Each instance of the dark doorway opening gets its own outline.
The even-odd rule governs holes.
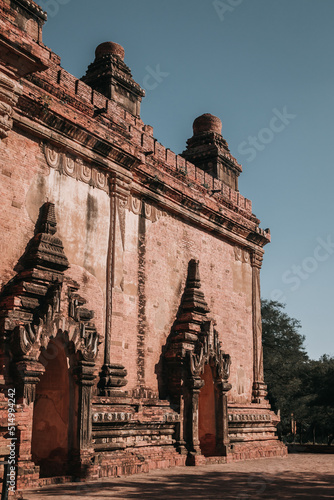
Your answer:
[[[217,450],[217,444],[216,405],[216,399],[214,383],[211,367],[207,364],[205,364],[203,373],[201,377],[204,382],[204,386],[201,388],[199,396],[199,438],[201,451],[204,456],[213,456],[218,455]]]
[[[68,471],[69,454],[70,414],[70,381],[67,356],[63,344],[55,340],[51,340],[46,351],[42,354],[45,371],[36,387],[36,396],[34,406],[32,437],[32,443],[31,448],[33,461],[40,466],[40,477],[49,477],[66,475]]]

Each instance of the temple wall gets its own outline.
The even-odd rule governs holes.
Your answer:
[[[223,349],[232,356],[231,377],[232,389],[229,395],[230,400],[238,403],[251,401],[252,367],[252,294],[251,267],[248,253],[236,250],[235,246],[195,227],[179,218],[163,212],[155,222],[126,209],[125,234],[125,245],[123,250],[120,235],[115,241],[122,260],[122,266],[116,264],[116,279],[120,285],[113,290],[116,298],[113,310],[112,350],[111,357],[123,363],[128,371],[128,390],[135,388],[138,382],[138,351],[137,342],[139,323],[144,320],[145,338],[142,354],[145,359],[145,385],[154,391],[158,391],[158,375],[161,371],[160,356],[176,316],[185,283],[188,261],[193,258],[199,259],[203,290],[213,318],[216,322]],[[105,325],[106,268],[109,236],[110,202],[108,193],[65,175],[47,165],[41,142],[20,133],[12,133],[10,137],[0,143],[1,158],[5,167],[2,171],[3,209],[0,216],[4,230],[1,242],[2,254],[0,273],[4,284],[15,274],[14,268],[33,232],[39,209],[46,199],[55,203],[57,219],[57,233],[63,242],[65,251],[71,265],[66,274],[79,283],[83,297],[87,300],[87,306],[95,311],[95,323],[103,341]],[[139,302],[144,300],[144,314],[138,316]],[[144,238],[141,251],[139,247],[139,238]],[[99,356],[102,365],[103,346]],[[144,274],[139,275],[139,267]]]
[[[145,359],[145,385],[154,391],[158,391],[158,380],[161,375],[161,354],[174,322],[184,288],[188,263],[193,258],[199,259],[202,288],[211,312],[211,316],[216,322],[223,350],[232,356],[231,377],[232,388],[229,398],[236,402],[251,402],[253,360],[252,343],[252,271],[248,254],[240,251],[243,260],[237,260],[238,253],[235,246],[208,233],[201,231],[178,218],[165,213],[155,222],[128,211],[126,217],[123,286],[124,301],[122,311],[115,310],[116,318],[122,313],[122,327],[115,324],[112,334],[112,344],[117,348],[123,350],[122,362],[128,370],[128,389],[134,388],[137,383],[138,362],[137,339],[140,321],[145,322],[145,340],[142,354]],[[138,249],[140,237],[145,239],[141,250]],[[137,271],[144,265],[144,276]],[[139,304],[143,304],[144,309],[138,314]]]
[[[209,456],[222,461],[260,456],[285,455],[285,447],[276,441],[275,431],[279,418],[270,410],[263,375],[260,287],[260,270],[265,246],[270,240],[270,230],[260,228],[260,221],[252,212],[252,202],[239,193],[236,182],[243,168],[230,153],[219,118],[207,113],[194,120],[193,133],[182,155],[177,155],[154,139],[152,126],[144,124],[139,115],[143,92],[124,61],[124,48],[111,41],[99,45],[85,75],[80,81],[61,67],[60,58],[42,43],[42,28],[47,16],[33,0],[0,0],[0,255],[0,450],[7,443],[6,412],[9,390],[14,390],[20,417],[15,431],[19,439],[17,488],[24,488],[63,474],[82,479],[147,471],[159,467],[202,464]],[[222,165],[227,177],[222,179],[218,171]]]
[[[0,142],[1,179],[0,188],[2,205],[0,213],[1,229],[1,240],[0,279],[1,287],[15,275],[14,267],[24,252],[27,243],[33,234],[34,230],[34,221],[30,217],[25,205],[27,195],[31,181],[39,173],[46,175],[49,169],[43,164],[42,153],[39,146],[38,140],[22,136],[22,134],[12,131],[10,136]],[[36,219],[38,214],[38,207],[36,203]]]
[[[15,274],[14,268],[25,250],[27,243],[33,235],[40,208],[46,200],[55,203],[57,222],[57,235],[63,242],[66,256],[71,264],[65,275],[79,283],[83,296],[87,301],[87,307],[95,311],[94,319],[103,346],[105,323],[106,265],[109,237],[110,207],[109,197],[106,192],[62,174],[48,166],[43,150],[43,144],[34,138],[14,131],[8,138],[0,142],[0,160],[2,165],[0,190],[1,188],[2,209],[0,215],[0,223],[2,228],[1,243],[0,276],[1,286],[7,283]],[[103,347],[99,352],[98,365],[103,364]]]
[[[238,401],[250,401],[252,372],[252,337],[251,314],[251,264],[243,264],[235,261],[234,247],[173,217],[168,216],[149,226],[147,234],[147,318],[148,324],[147,347],[147,384],[157,383],[154,379],[155,366],[159,359],[161,348],[169,334],[179,306],[184,287],[188,263],[191,258],[198,259],[203,293],[210,309],[210,315],[216,322],[223,350],[231,355],[232,360],[230,381],[232,385],[231,398]],[[248,383],[237,380],[242,366]],[[243,389],[239,394],[238,387]]]

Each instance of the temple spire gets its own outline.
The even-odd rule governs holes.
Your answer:
[[[184,158],[214,177],[222,181],[234,190],[238,190],[238,177],[242,170],[241,166],[231,154],[229,149],[228,144],[222,135],[222,121],[217,117],[208,113],[206,113],[196,118],[193,124],[193,137],[187,140],[187,149],[181,154]]]

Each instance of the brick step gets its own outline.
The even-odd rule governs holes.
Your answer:
[[[38,478],[38,483],[40,487],[45,486],[47,486],[57,484],[62,484],[70,482],[71,482],[75,479],[71,476],[57,476],[53,477]]]
[[[205,457],[205,464],[207,465],[220,464],[227,463],[227,457],[223,456],[213,456],[209,457]]]

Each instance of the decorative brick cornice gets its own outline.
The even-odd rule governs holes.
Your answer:
[[[100,124],[98,126],[90,127],[93,123],[91,118],[86,117],[86,128],[75,122],[75,111],[71,118],[65,116],[62,112],[66,113],[66,104],[57,102],[51,97],[45,94],[36,98],[28,97],[25,94],[20,100],[20,106],[14,116],[15,124],[19,127],[29,131],[42,138],[46,138],[49,134],[50,129],[54,137],[57,133],[61,136],[66,135],[66,142],[74,141],[82,146],[91,152],[96,156],[107,161],[115,162],[127,170],[131,170],[142,162],[142,157],[130,143],[128,138],[124,137],[120,140],[118,132],[117,138],[104,126]],[[57,110],[53,108],[57,105]]]
[[[132,199],[124,205],[135,213],[140,209],[141,203],[145,202],[147,213],[147,218],[155,218],[153,211],[158,218],[162,213],[179,214],[183,219],[187,218],[194,223],[238,243],[245,247],[249,241],[248,251],[256,246],[263,246],[270,241],[270,235],[258,227],[258,221],[253,215],[238,213],[221,199],[217,200],[208,196],[206,189],[201,193],[196,192],[196,198],[193,188],[186,186],[182,179],[175,179],[165,174],[158,177],[151,174],[146,166],[138,161],[138,166],[128,173],[129,179],[134,175],[131,187],[126,187],[122,195],[125,199],[129,194],[129,188],[133,192]],[[58,148],[48,143],[44,143],[43,149],[48,165],[63,174],[107,192],[110,191],[107,183],[113,184],[112,178],[116,179],[118,175],[120,183],[117,189],[120,195],[122,190],[121,184],[125,176],[107,166],[103,168],[96,162],[86,162],[68,152],[63,148]],[[129,165],[126,157],[125,168]]]
[[[258,227],[258,219],[252,215],[239,214],[235,209],[229,207],[218,200],[211,198],[207,193],[207,189],[203,192],[197,192],[181,181],[160,175],[160,179],[148,173],[146,166],[142,164],[140,167],[134,170],[134,181],[132,189],[136,196],[143,196],[157,205],[157,207],[167,213],[178,215],[184,220],[188,220],[196,225],[236,243],[240,244],[244,247],[250,249],[266,245],[270,240],[270,234]]]
[[[97,98],[106,105],[107,101],[82,82],[77,80],[80,97],[84,91],[91,96],[91,100],[81,99],[75,92],[75,79],[70,74],[65,76],[73,79],[73,92],[68,92],[69,99],[74,98],[88,109],[81,111],[73,107],[58,96],[61,86],[55,84],[53,91],[47,71],[44,76],[37,75],[33,77],[34,83],[25,81],[24,98],[20,98],[20,108],[15,114],[15,125],[42,137],[46,143],[51,135],[54,144],[59,144],[60,151],[65,143],[66,156],[56,167],[63,173],[106,191],[105,180],[112,171],[131,172],[133,179],[131,190],[135,198],[141,199],[163,212],[178,216],[203,229],[211,232],[243,247],[248,251],[258,247],[262,247],[270,241],[270,233],[259,228],[259,220],[251,213],[251,203],[237,192],[220,181],[209,176],[199,169],[164,148],[155,141],[151,154],[146,154],[146,135],[151,132],[138,120],[138,127],[126,126],[127,119],[136,125],[137,119],[127,113],[122,124],[111,121],[111,115],[94,117],[94,108],[93,101]],[[42,91],[41,86],[48,82],[50,94],[46,96],[46,105],[41,105]],[[82,164],[76,158],[77,153],[72,154],[74,149],[79,150]],[[115,126],[112,135],[108,129],[109,125]],[[140,141],[138,134],[141,126],[143,133]],[[172,165],[171,158],[176,161],[176,167]]]
[[[16,104],[18,99],[22,92],[22,86],[16,81],[8,76],[4,73],[0,71],[0,138],[3,138],[7,137],[8,133],[13,127],[13,121],[12,116],[13,112],[13,108]]]
[[[108,173],[96,168],[90,164],[84,162],[79,158],[77,158],[65,152],[63,152],[49,144],[45,143],[42,146],[46,161],[49,167],[56,170],[62,174],[83,182],[108,193],[109,192],[108,177]]]
[[[47,14],[36,2],[29,0],[13,0],[13,3],[20,5],[26,9],[29,13],[33,14],[41,20],[44,21],[48,20],[47,19]]]
[[[70,158],[62,166],[64,174],[93,185],[101,189],[105,189],[104,179],[108,172],[116,170],[131,171],[134,175],[132,193],[167,213],[178,215],[189,222],[236,243],[248,250],[263,246],[270,241],[270,233],[259,228],[259,220],[251,213],[251,203],[238,192],[164,147],[154,139],[152,128],[144,125],[139,117],[124,109],[115,99],[108,99],[62,69],[55,55],[49,52],[50,67],[47,71],[36,73],[24,81],[24,92],[14,113],[15,125],[47,141],[51,136],[54,144],[65,145]],[[197,139],[202,140],[208,134],[214,134],[222,160],[232,169],[241,169],[228,150],[227,144],[217,131],[202,131],[196,129]],[[109,53],[99,52],[97,58],[128,74],[120,52],[114,49]],[[76,156],[75,150],[79,150],[83,164],[76,163],[74,168],[70,155]],[[34,49],[41,57],[45,55],[43,47],[35,44]],[[94,166],[89,169],[86,164]]]
[[[233,413],[228,415],[228,419],[230,423],[235,423],[256,422],[271,422],[272,420],[272,413],[263,414],[257,413]]]
[[[223,197],[217,199],[208,196],[206,189],[195,193],[193,188],[185,184],[184,179],[178,179],[162,172],[159,177],[150,172],[150,168],[142,163],[136,158],[137,166],[131,167],[134,177],[131,187],[134,198],[132,205],[130,203],[126,206],[136,213],[136,205],[141,204],[136,199],[145,199],[148,212],[150,204],[157,208],[152,211],[167,213],[179,214],[183,218],[188,218],[194,222],[234,241],[243,242],[243,246],[249,242],[252,249],[254,245],[263,246],[270,241],[270,235],[258,227],[258,219],[252,215],[241,211],[237,212],[234,207],[224,201]],[[118,173],[106,166],[102,168],[97,162],[84,162],[73,154],[66,152],[64,148],[56,148],[49,143],[45,143],[43,149],[48,165],[64,174],[108,192],[107,186],[109,177]],[[113,146],[110,147],[110,156],[116,156],[115,167],[119,163],[126,169],[129,165],[129,159],[133,166],[133,157],[123,153],[124,159],[113,153]],[[128,173],[130,179],[132,174]],[[148,213],[148,218],[152,217]]]
[[[165,215],[165,212],[158,208],[157,208],[156,204],[153,204],[149,201],[133,195],[130,195],[128,205],[128,209],[136,215],[140,214],[145,216],[145,218],[153,222],[155,222]]]

